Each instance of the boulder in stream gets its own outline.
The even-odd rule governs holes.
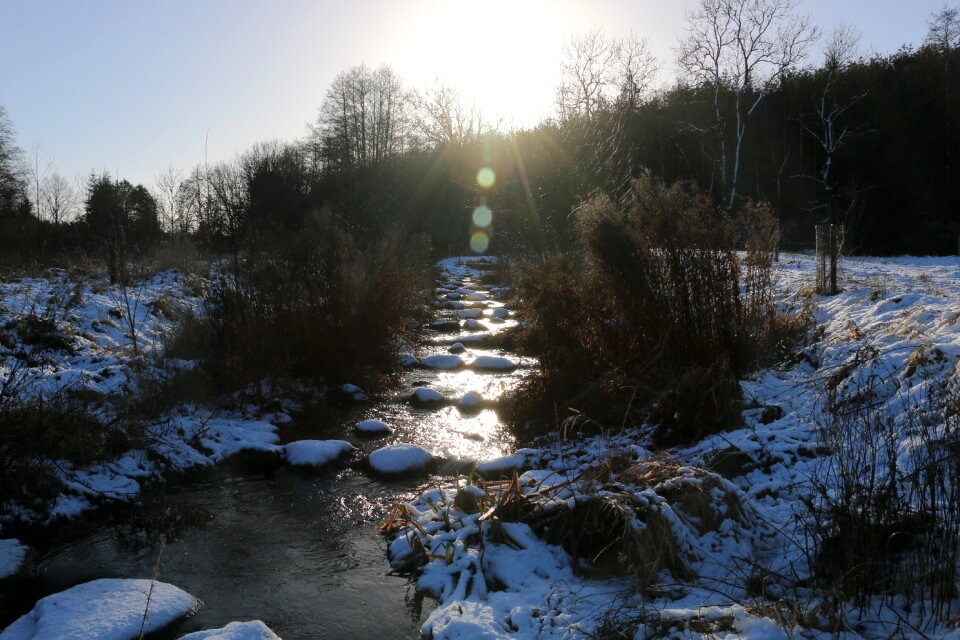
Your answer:
[[[232,622],[221,628],[199,631],[182,636],[179,640],[279,640],[281,639],[260,620],[245,622]]]
[[[406,443],[398,443],[381,448],[371,453],[368,459],[371,468],[378,473],[389,475],[405,474],[422,470],[433,461],[434,457],[429,451],[417,445]]]
[[[171,584],[145,579],[100,579],[80,584],[39,600],[31,611],[18,619],[0,634],[0,640],[129,640],[140,636],[141,626],[146,634],[154,633],[195,610],[201,603],[196,597]]]
[[[288,443],[284,448],[284,456],[290,464],[298,466],[312,466],[317,467],[326,465],[336,461],[346,455],[353,450],[353,446],[348,442],[340,440],[302,440]]]
[[[384,422],[374,419],[367,419],[358,423],[355,427],[356,431],[362,435],[369,436],[373,436],[388,435],[392,432],[392,428]]]

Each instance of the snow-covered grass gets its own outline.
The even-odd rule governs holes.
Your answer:
[[[940,435],[946,417],[922,413],[951,376],[956,380],[960,355],[960,258],[848,258],[841,263],[841,293],[832,297],[813,296],[814,258],[786,253],[776,267],[776,302],[795,313],[811,313],[815,323],[806,343],[783,362],[754,373],[740,382],[746,400],[742,424],[670,452],[667,477],[635,472],[645,464],[664,459],[650,450],[649,427],[569,441],[545,440],[517,454],[480,463],[476,471],[492,482],[474,478],[487,497],[458,500],[458,483],[428,490],[396,512],[391,521],[390,559],[398,567],[422,564],[417,586],[438,596],[439,605],[423,626],[430,638],[503,637],[727,637],[750,638],[825,637],[954,637],[960,602],[953,601],[953,617],[936,618],[903,595],[877,596],[858,608],[853,601],[835,602],[813,571],[808,524],[820,514],[807,508],[820,489],[839,479],[830,475],[836,452],[823,446],[833,400],[870,390],[870,410],[894,425],[896,455],[909,462],[928,441],[916,438],[920,416]],[[538,512],[572,513],[603,496],[617,501],[634,532],[646,531],[652,523],[639,516],[655,505],[689,573],[665,568],[645,591],[637,592],[636,563],[621,555],[627,575],[596,576],[588,561],[555,544],[557,530],[539,526]],[[701,511],[703,500],[672,490],[682,486],[712,498],[710,512]],[[623,528],[614,530],[611,542],[621,543]],[[449,273],[469,267],[444,263]],[[526,471],[510,481],[512,470]]]

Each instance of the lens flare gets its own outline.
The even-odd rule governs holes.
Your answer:
[[[472,219],[475,226],[483,228],[489,227],[492,222],[493,216],[491,209],[485,205],[481,204],[473,210]]]
[[[476,231],[471,235],[470,242],[470,246],[473,251],[478,254],[482,254],[486,252],[489,247],[489,237],[484,231]]]
[[[488,189],[494,185],[496,178],[494,170],[489,167],[482,167],[477,174],[477,183],[481,188]]]

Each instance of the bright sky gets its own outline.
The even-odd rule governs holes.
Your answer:
[[[35,147],[68,178],[103,169],[148,186],[159,171],[170,164],[186,170],[203,161],[206,138],[209,162],[230,158],[256,141],[277,138],[290,141],[303,135],[335,74],[361,62],[373,66],[388,63],[412,86],[425,87],[440,79],[476,101],[486,116],[510,126],[527,126],[552,113],[562,45],[573,34],[598,28],[616,37],[633,31],[646,38],[671,78],[675,44],[684,27],[684,13],[696,0],[15,0],[0,0],[0,101],[17,130],[19,144],[30,154]],[[800,10],[825,29],[842,20],[862,30],[861,51],[888,53],[907,43],[921,43],[930,13],[943,7],[943,0],[800,0]]]

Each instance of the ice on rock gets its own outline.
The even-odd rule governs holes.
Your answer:
[[[284,448],[284,456],[290,464],[304,466],[323,466],[334,462],[351,451],[353,447],[349,442],[338,440],[302,440],[289,443]]]
[[[470,364],[470,368],[482,370],[510,370],[517,367],[517,363],[507,357],[482,355],[476,357]]]
[[[357,423],[355,429],[363,435],[386,435],[392,433],[392,428],[382,421],[374,419],[367,419]]]
[[[182,636],[179,640],[282,640],[260,620],[255,620],[248,622],[232,622],[221,628],[195,632]]]
[[[436,369],[453,369],[463,366],[464,362],[458,355],[435,355],[428,356],[420,360],[421,366]]]
[[[0,640],[130,640],[140,636],[141,626],[147,635],[157,631],[192,612],[199,603],[196,597],[171,584],[143,579],[101,579],[81,584],[39,600],[31,611],[18,619],[0,634]],[[144,621],[145,610],[148,614]]]
[[[400,443],[380,448],[369,455],[369,465],[376,471],[383,474],[400,474],[422,469],[433,460],[433,456],[430,452],[419,446],[407,443]]]

